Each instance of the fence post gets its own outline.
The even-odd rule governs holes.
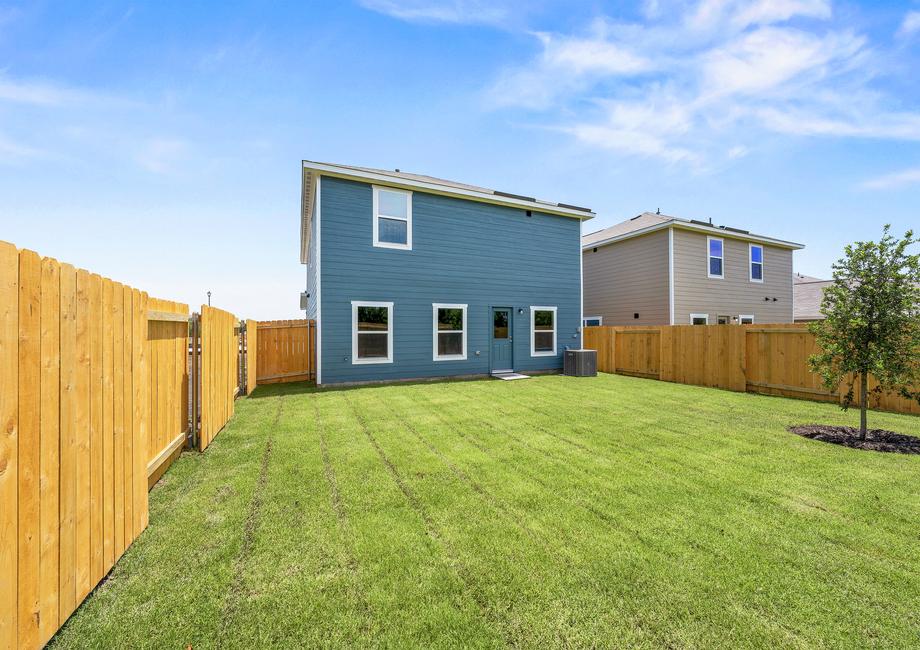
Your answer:
[[[188,447],[193,449],[198,447],[200,427],[199,413],[200,405],[200,316],[197,312],[193,312],[189,320],[189,337],[191,370],[189,374],[191,386],[190,394],[189,435]]]

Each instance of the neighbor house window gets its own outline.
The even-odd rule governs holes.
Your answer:
[[[392,362],[393,350],[393,302],[368,302],[352,301],[352,363],[356,364],[377,363],[387,363]]]
[[[731,317],[726,315],[718,315],[717,318],[717,322],[720,326],[721,325],[731,324]]]
[[[763,246],[754,244],[749,244],[749,251],[750,275],[750,281],[755,282],[763,282]]]
[[[433,310],[433,357],[435,361],[442,360],[466,360],[466,342],[467,344],[466,327],[467,304],[439,304],[432,304]]]
[[[713,278],[724,278],[724,242],[722,238],[707,237],[708,255],[708,277]]]
[[[377,247],[412,250],[412,192],[374,186],[373,191],[373,245]]]
[[[583,326],[588,327],[601,326],[602,324],[603,318],[599,316],[595,317],[585,317],[583,320]]]
[[[556,307],[531,306],[531,356],[556,356]]]
[[[738,319],[740,324],[754,324],[754,315],[739,315]]]
[[[708,314],[690,314],[690,324],[695,325],[708,325]]]

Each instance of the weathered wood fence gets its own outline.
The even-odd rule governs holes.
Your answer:
[[[598,350],[598,371],[658,379],[665,381],[821,401],[840,401],[840,391],[826,391],[819,376],[808,370],[807,358],[818,351],[814,338],[805,325],[777,325],[685,325],[642,327],[589,327],[584,329],[584,347]],[[870,394],[871,408],[920,415],[920,404],[895,395],[880,395]]]
[[[261,321],[258,324],[257,380],[258,384],[264,384],[316,380],[316,331],[315,320],[291,320]]]
[[[203,306],[200,321],[190,318],[188,306],[148,297],[147,293],[0,241],[0,648],[39,648],[48,641],[148,524],[147,492],[196,432],[203,450],[231,417],[238,388],[239,322],[231,313]],[[196,391],[201,417],[192,412],[190,391]],[[195,323],[195,336],[190,338],[190,322]]]

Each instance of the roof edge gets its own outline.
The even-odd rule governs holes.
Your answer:
[[[657,224],[602,240],[582,245],[582,250],[604,246],[624,240],[643,235],[667,228],[675,228],[711,234],[729,238],[766,244],[792,250],[800,250],[805,248],[804,244],[758,235],[751,233],[746,234],[713,226],[707,226],[677,219],[671,219]]]
[[[544,213],[573,218],[585,221],[597,216],[591,209],[580,209],[573,206],[494,192],[485,192],[445,185],[437,182],[396,177],[385,173],[360,170],[334,164],[303,160],[302,168],[323,175],[396,187],[422,190],[434,194],[505,206],[536,210]]]

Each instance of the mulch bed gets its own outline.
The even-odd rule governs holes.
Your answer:
[[[911,454],[920,454],[920,438],[880,429],[871,429],[867,430],[866,440],[860,440],[859,429],[854,427],[822,425],[813,424],[787,427],[789,431],[801,436],[833,444],[837,444],[853,448],[884,452]]]

